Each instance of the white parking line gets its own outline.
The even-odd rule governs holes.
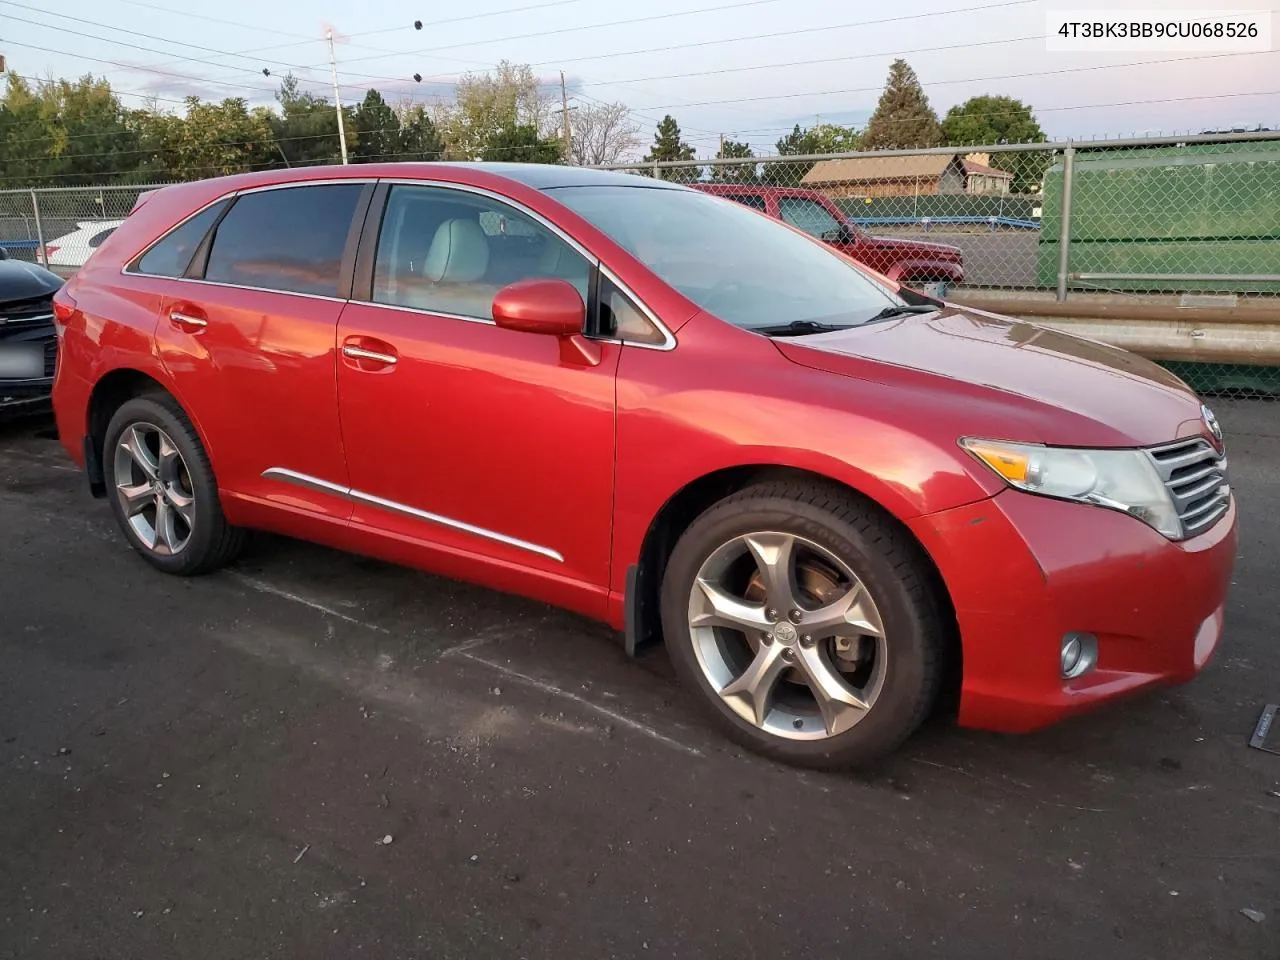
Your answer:
[[[505,676],[545,693],[566,699],[608,718],[667,746],[696,757],[703,757],[702,751],[675,740],[646,725],[617,712],[592,702],[576,694],[530,676],[498,663],[478,657],[470,653],[462,652],[461,656],[498,672]]]
[[[390,631],[380,626],[357,619],[318,602],[287,591],[268,583],[235,571],[226,571],[227,575],[258,591],[292,601],[301,604],[328,615],[373,631],[389,635]]]

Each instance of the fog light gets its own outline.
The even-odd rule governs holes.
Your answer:
[[[1061,649],[1061,676],[1066,679],[1072,679],[1081,676],[1093,667],[1097,660],[1097,639],[1091,634],[1079,632],[1067,633],[1063,638]]]

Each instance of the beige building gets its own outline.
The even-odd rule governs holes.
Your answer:
[[[976,194],[1003,195],[1009,192],[1012,174],[990,167],[988,154],[929,154],[931,155],[873,157],[820,161],[801,179],[801,186],[818,190],[832,198],[906,196],[938,194]]]

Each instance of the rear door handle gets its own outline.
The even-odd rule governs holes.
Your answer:
[[[398,358],[391,354],[370,350],[354,345],[345,345],[342,349],[344,356],[354,359],[371,361],[387,365],[393,365],[397,363]]]

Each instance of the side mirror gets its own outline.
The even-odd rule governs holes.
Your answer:
[[[518,331],[567,337],[583,333],[586,316],[586,306],[576,287],[565,279],[535,278],[515,282],[501,289],[493,299],[492,316],[497,326]]]

